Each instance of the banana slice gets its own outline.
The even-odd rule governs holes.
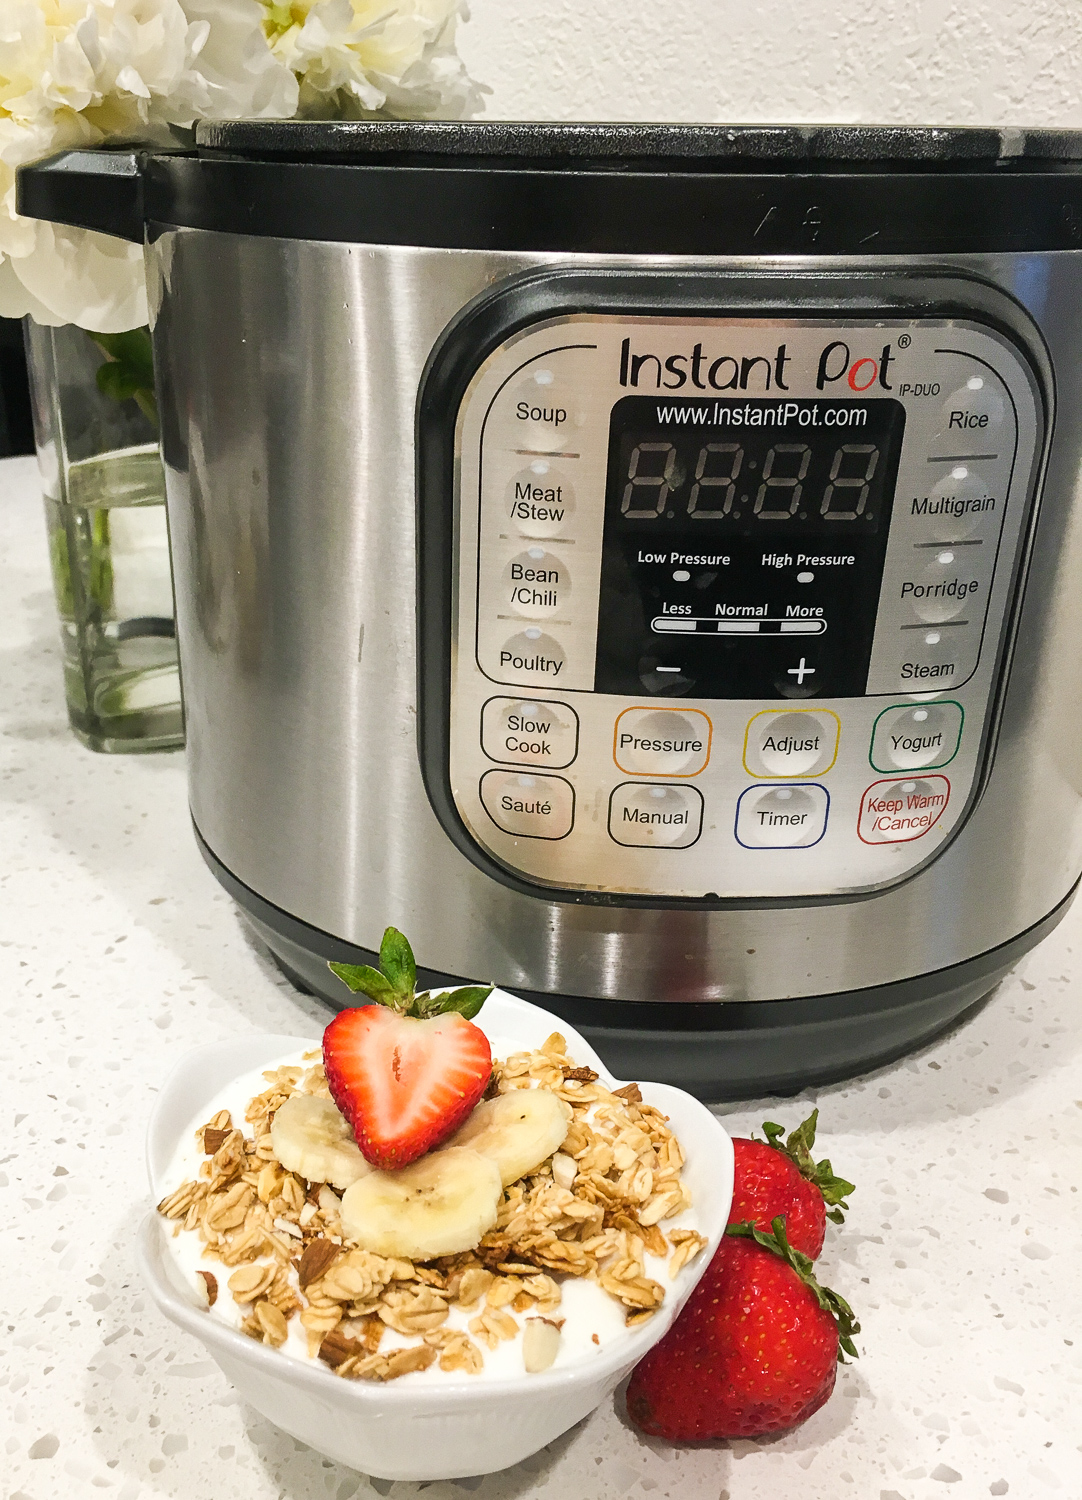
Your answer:
[[[498,1166],[503,1184],[508,1185],[534,1169],[559,1149],[565,1139],[572,1115],[571,1107],[546,1088],[532,1088],[512,1091],[480,1103],[448,1142],[448,1147],[466,1147],[492,1159]]]
[[[472,1249],[495,1223],[503,1186],[495,1161],[472,1150],[450,1148],[431,1153],[394,1172],[373,1171],[353,1184],[342,1197],[341,1221],[344,1234],[372,1253],[421,1261]]]
[[[294,1093],[277,1111],[271,1126],[272,1149],[282,1166],[311,1182],[328,1183],[343,1190],[373,1170],[360,1151],[348,1122],[329,1098]]]

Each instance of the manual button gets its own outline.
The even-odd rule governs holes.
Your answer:
[[[650,708],[629,708],[617,717],[614,734],[614,759],[617,766],[626,773],[644,775],[690,777],[700,773],[709,761],[712,729],[708,715],[696,710],[675,711]]]
[[[653,783],[625,783],[616,787],[610,797],[609,818],[609,834],[614,841],[625,846],[682,849],[696,842],[701,833],[704,800],[697,788]]]
[[[505,832],[520,836],[551,840],[563,839],[570,832],[574,821],[575,790],[564,778],[533,773],[492,770],[481,777],[480,798],[486,811],[495,824]]]
[[[563,703],[531,698],[496,697],[486,701],[482,711],[481,735],[483,751],[491,760],[559,769],[574,761],[577,751],[579,720],[575,711]]]

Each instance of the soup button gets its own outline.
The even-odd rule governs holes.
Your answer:
[[[480,781],[480,797],[486,811],[498,828],[513,835],[552,840],[563,839],[571,830],[574,819],[574,789],[565,778],[547,775],[493,770],[485,774]]]

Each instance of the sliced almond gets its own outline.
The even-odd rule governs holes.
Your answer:
[[[526,1321],[523,1336],[523,1356],[525,1368],[528,1373],[539,1373],[549,1368],[555,1360],[560,1346],[561,1332],[558,1324],[543,1318],[531,1318]]]

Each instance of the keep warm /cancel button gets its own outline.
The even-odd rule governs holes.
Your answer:
[[[858,825],[859,838],[869,845],[912,841],[923,836],[937,823],[946,809],[950,793],[950,783],[946,777],[933,775],[919,778],[878,781],[869,786],[863,794]]]

